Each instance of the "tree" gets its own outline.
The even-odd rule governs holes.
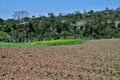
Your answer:
[[[120,11],[120,7],[119,7],[115,10]]]
[[[2,31],[0,31],[0,41],[6,41],[8,37],[7,33]]]
[[[54,15],[54,13],[50,12],[48,14],[49,17],[53,17]]]
[[[1,17],[0,20],[0,25],[2,25],[4,21]]]
[[[28,17],[29,13],[26,11],[16,11],[13,15],[14,19],[18,20],[22,20],[23,18]]]

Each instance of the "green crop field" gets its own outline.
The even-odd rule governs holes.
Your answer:
[[[70,39],[66,39],[68,40],[56,40],[44,41],[34,42],[20,43],[12,43],[0,42],[0,46],[47,46],[60,45],[67,45],[80,44],[84,43],[89,40],[79,39],[72,39],[74,40]]]

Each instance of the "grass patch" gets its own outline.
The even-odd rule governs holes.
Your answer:
[[[0,46],[33,46],[29,43],[12,43],[0,42]]]
[[[81,44],[86,42],[86,40],[50,40],[52,41],[47,41],[35,42],[31,43],[34,44],[43,46],[47,46],[58,45],[70,45],[77,44]]]
[[[86,42],[88,40],[76,39],[72,39],[74,40],[69,39],[67,40],[56,40],[44,41],[34,42],[20,43],[10,43],[0,42],[0,46],[47,46],[60,45],[69,45],[78,44],[82,44]]]

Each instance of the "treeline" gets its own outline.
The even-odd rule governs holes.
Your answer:
[[[80,13],[79,11],[75,11],[74,13],[69,13],[65,14],[59,13],[58,17],[53,14],[55,13],[48,13],[48,16],[42,16],[38,17],[32,16],[32,18],[28,17],[27,18],[28,12],[26,11],[21,11],[15,12],[13,16],[15,18],[11,19],[3,20],[4,19],[0,18],[0,41],[9,42],[23,42],[40,41],[44,40],[63,39],[70,39],[87,38],[91,39],[116,38],[120,38],[120,7],[113,9],[105,8],[105,10],[99,11],[95,11],[91,10],[88,12],[84,11],[84,13]]]

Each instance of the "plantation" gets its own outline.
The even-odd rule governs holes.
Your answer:
[[[81,45],[82,44],[73,45],[69,46],[63,45],[60,44],[78,43],[79,40],[58,40],[38,42],[28,43],[24,46],[22,44],[18,44],[22,46],[18,46],[17,42],[13,47],[8,47],[11,45],[10,43],[4,44],[0,47],[0,80],[120,80],[120,39],[103,39],[99,40],[91,40],[88,42]],[[60,45],[62,46],[45,46],[49,44],[50,45]],[[85,41],[86,42],[86,40],[81,41],[80,39],[80,43]],[[36,45],[38,46],[33,46],[33,44]],[[29,47],[28,45],[29,43]]]

